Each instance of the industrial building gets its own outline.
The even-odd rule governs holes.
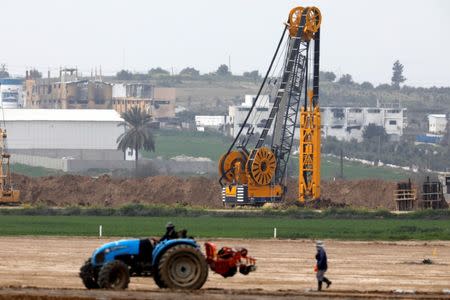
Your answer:
[[[0,106],[3,108],[20,108],[24,106],[23,91],[23,79],[3,78],[0,81]]]
[[[8,149],[12,156],[13,162],[35,166],[39,166],[67,171],[81,171],[93,168],[121,168],[126,163],[123,151],[117,150],[117,139],[126,129],[118,124],[123,120],[115,110],[79,109],[74,110],[58,109],[4,109],[4,116],[5,127],[8,134]]]

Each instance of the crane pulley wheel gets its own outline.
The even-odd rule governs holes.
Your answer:
[[[260,185],[266,185],[270,183],[275,173],[276,165],[276,159],[274,154],[269,148],[265,147],[260,148],[252,151],[257,151],[255,155],[253,160],[247,163],[247,171],[255,182]]]
[[[290,24],[289,31],[291,37],[296,37],[297,33],[299,27],[302,14],[304,9],[308,10],[306,17],[304,31],[304,38],[308,40],[312,38],[315,32],[317,32],[320,27],[322,18],[320,11],[317,7],[308,7],[304,8],[304,7],[299,6],[292,9],[289,14],[289,26]]]
[[[245,176],[245,166],[247,162],[248,158],[247,153],[241,150],[233,150],[228,153],[223,155],[220,159],[219,164],[219,176],[225,180],[226,182],[231,183],[236,179],[237,171],[241,174],[244,176],[239,176],[239,180],[241,184],[247,183],[247,176]],[[238,165],[237,162],[241,163],[240,164],[240,170],[237,170],[234,168]]]

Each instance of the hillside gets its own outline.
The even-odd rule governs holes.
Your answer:
[[[342,84],[337,82],[321,81],[320,98],[320,106],[377,106],[377,100],[383,103],[398,103],[408,109],[408,122],[411,130],[426,129],[425,115],[429,113],[450,113],[450,88],[418,88],[403,86],[399,91],[386,84],[374,87],[368,82],[361,83]],[[195,80],[174,76],[178,78],[163,82],[164,84],[177,88],[177,103],[196,113],[223,114],[227,113],[229,105],[241,103],[245,94],[256,94],[262,79],[257,80],[249,79],[239,76],[221,77],[200,77]],[[158,84],[162,82],[154,81]]]

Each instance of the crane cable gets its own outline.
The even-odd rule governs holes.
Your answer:
[[[250,122],[252,124],[257,124],[259,121],[262,115],[262,111],[258,111],[258,108],[265,107],[268,101],[270,104],[270,98],[274,92],[278,90],[276,88],[275,90],[276,83],[281,77],[283,70],[283,65],[278,71],[278,67],[282,56],[283,57],[287,51],[287,45],[289,41],[288,39],[287,42],[284,46],[279,56],[278,54],[278,59],[272,72],[268,78],[269,78],[269,82],[265,85],[265,88],[262,94],[265,95],[269,95],[269,97],[265,98],[264,102],[260,102],[257,108],[257,110]],[[248,145],[249,139],[247,139],[246,143],[242,145],[244,148]],[[275,84],[271,85],[270,80],[275,79]],[[252,134],[254,133],[252,132],[248,132],[247,135]],[[276,72],[278,74],[275,76]]]
[[[277,56],[279,50],[284,39],[284,36],[287,30],[288,26],[286,24],[278,44],[274,55],[272,59],[268,69],[261,85],[254,102],[253,102],[249,112],[241,127],[240,127],[239,131],[230,147],[225,155],[226,156],[229,154],[234,147],[245,126],[247,123],[252,111],[253,110],[260,95],[270,72],[272,68],[274,62]]]

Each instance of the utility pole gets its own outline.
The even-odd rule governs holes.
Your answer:
[[[378,164],[376,165],[379,165],[381,161],[381,135],[379,135],[378,138]]]

